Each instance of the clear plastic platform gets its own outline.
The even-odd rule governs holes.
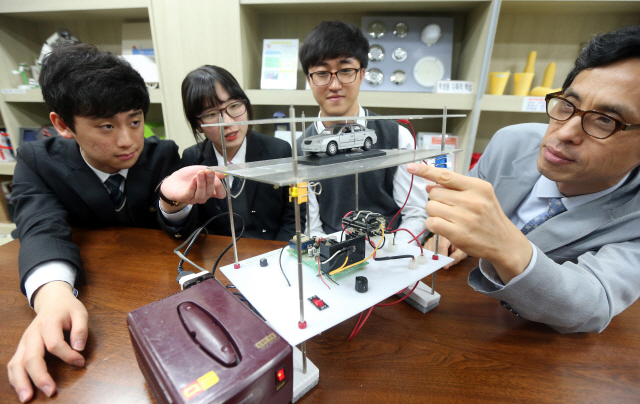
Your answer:
[[[359,160],[348,163],[329,164],[320,166],[297,165],[297,175],[294,174],[293,162],[292,158],[275,159],[241,164],[232,164],[227,167],[221,166],[215,166],[209,167],[211,170],[241,178],[282,186],[290,185],[308,181],[313,181],[376,170],[429,159],[462,151],[461,149],[441,151],[435,150],[384,150],[387,155]]]

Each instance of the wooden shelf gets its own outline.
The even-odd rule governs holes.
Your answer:
[[[15,160],[14,162],[0,162],[0,175],[13,175],[16,164]]]
[[[546,112],[540,112],[522,111],[522,107],[525,96],[505,95],[484,95],[482,101],[481,110],[484,111],[509,112],[534,113],[535,114],[543,114]]]
[[[3,93],[2,96],[5,102],[10,103],[43,103],[44,101],[42,95],[41,89],[30,89],[28,90],[24,90],[24,93]],[[150,99],[151,103],[160,104],[162,103],[162,94],[160,89],[149,89]]]
[[[240,0],[240,5],[251,8],[262,13],[293,13],[328,12],[343,13],[362,12],[366,13],[379,12],[440,12],[444,11],[451,12],[457,12],[468,11],[483,3],[488,4],[491,0],[464,0],[442,1],[408,0],[400,2],[391,2],[387,0],[352,0],[348,1],[330,0]]]
[[[67,19],[67,20],[80,18],[87,19],[101,19],[110,18],[129,19],[148,18],[148,0],[112,0],[108,1],[98,0],[59,0],[55,1],[45,0],[22,0],[20,1],[4,1],[0,3],[0,14],[11,14],[11,16],[34,21],[59,20]]]
[[[361,91],[358,98],[361,105],[367,108],[386,108],[441,109],[445,106],[451,110],[472,110],[474,95],[420,93],[396,92],[383,92]],[[311,90],[246,90],[245,92],[253,105],[285,105],[308,106],[317,106],[312,94]]]
[[[636,1],[603,0],[571,0],[567,1],[557,0],[502,0],[501,14],[534,14],[549,15],[568,14],[572,15],[605,14],[615,14],[636,13],[640,12],[640,2]]]

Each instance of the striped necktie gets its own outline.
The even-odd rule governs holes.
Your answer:
[[[124,205],[125,199],[124,195],[120,188],[125,179],[121,174],[114,174],[109,176],[109,177],[104,183],[109,193],[109,195],[117,211],[119,211],[122,207]]]
[[[549,206],[547,212],[539,215],[534,218],[524,226],[521,230],[524,235],[526,235],[551,218],[567,210],[563,204],[560,198],[549,198]]]

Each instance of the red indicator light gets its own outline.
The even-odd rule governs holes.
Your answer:
[[[284,368],[282,368],[277,372],[276,377],[277,375],[277,380],[278,382],[282,382],[285,378],[285,373]]]
[[[316,306],[318,307],[322,307],[324,306],[324,302],[320,299],[314,299],[313,301]]]

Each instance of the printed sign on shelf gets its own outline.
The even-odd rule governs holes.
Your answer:
[[[298,49],[299,39],[265,39],[263,45],[261,81],[260,89],[286,89],[295,90],[297,86],[297,75]]]
[[[523,101],[522,108],[521,110],[524,112],[546,112],[546,103],[544,97],[525,97]]]

